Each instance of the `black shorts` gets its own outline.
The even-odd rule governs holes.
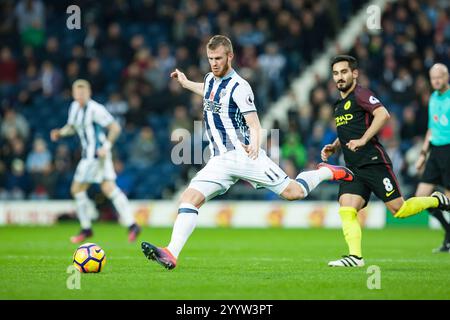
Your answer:
[[[445,189],[450,189],[450,145],[439,146],[435,146],[431,145],[430,155],[427,161],[425,169],[420,182],[443,186]]]
[[[339,190],[339,197],[344,194],[353,194],[361,196],[365,201],[364,208],[369,201],[372,192],[381,200],[384,202],[388,202],[402,196],[399,185],[391,166],[384,164],[373,164],[358,168],[356,167],[349,167],[355,175],[354,180],[350,182],[346,181],[341,182]]]

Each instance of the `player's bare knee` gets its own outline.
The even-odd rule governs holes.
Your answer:
[[[294,201],[296,200],[303,199],[305,196],[304,192],[300,186],[291,184],[280,194],[283,199],[290,201]]]
[[[400,209],[401,208],[393,207],[392,208],[388,208],[388,211],[393,215],[395,215]]]
[[[187,188],[182,194],[180,199],[180,203],[189,203],[197,207],[198,209],[204,203],[205,199],[205,198],[202,193],[192,188]]]
[[[111,194],[114,190],[116,188],[116,184],[114,182],[108,181],[107,182],[103,182],[101,185],[101,189],[103,194],[107,196],[111,195]]]
[[[89,184],[85,183],[73,182],[71,186],[70,192],[71,192],[72,197],[76,198],[75,197],[76,195],[83,192],[86,192],[89,187]]]
[[[77,193],[79,193],[79,190],[75,188],[71,187],[71,188],[70,192],[72,197],[74,198]]]
[[[401,201],[397,201],[393,203],[386,206],[389,211],[392,215],[395,215],[401,208],[404,202],[403,200]]]
[[[75,195],[83,191],[80,185],[76,184],[72,184],[70,190],[72,197],[75,197]]]
[[[300,196],[293,193],[289,193],[284,195],[283,196],[284,199],[289,201],[293,201],[301,199],[301,197]]]

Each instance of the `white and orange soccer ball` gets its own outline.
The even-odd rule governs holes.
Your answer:
[[[78,247],[73,256],[73,264],[80,272],[87,273],[97,273],[101,271],[106,263],[106,256],[104,251],[101,247],[96,244],[92,243],[86,243]]]

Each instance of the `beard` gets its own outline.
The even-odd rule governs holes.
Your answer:
[[[349,82],[344,85],[345,86],[339,86],[345,82],[340,82],[336,84],[337,89],[342,92],[346,92],[347,91],[352,87],[353,83],[354,82]]]
[[[224,67],[220,70],[214,71],[213,69],[212,72],[213,72],[214,76],[219,77],[223,77],[229,72],[230,68],[228,66],[228,57],[225,62],[225,63]]]

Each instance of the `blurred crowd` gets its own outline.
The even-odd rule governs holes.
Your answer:
[[[289,84],[325,47],[366,1],[285,0],[255,1],[238,0],[216,1],[120,0],[102,1],[84,0],[76,1],[81,10],[81,29],[68,29],[66,9],[72,1],[8,0],[0,2],[0,199],[64,199],[70,197],[69,189],[74,170],[80,155],[79,145],[75,136],[56,144],[49,142],[49,130],[64,125],[71,99],[70,88],[75,79],[84,78],[91,82],[95,99],[104,104],[125,129],[114,149],[114,161],[120,187],[132,198],[168,198],[190,179],[200,165],[175,165],[171,159],[171,132],[181,127],[196,135],[194,121],[202,118],[202,98],[184,91],[169,75],[175,66],[183,71],[194,81],[201,81],[209,66],[205,56],[205,44],[213,34],[224,34],[232,39],[235,50],[235,67],[252,85],[261,118],[271,103],[289,91]],[[427,105],[430,89],[427,73],[432,63],[440,61],[449,65],[450,21],[447,1],[411,1],[390,2],[383,15],[381,33],[362,33],[351,52],[359,59],[362,71],[361,82],[375,91],[394,116],[381,135],[404,182],[412,188],[415,182],[415,173],[411,168],[412,151],[426,131]],[[309,105],[292,106],[287,127],[274,122],[274,127],[280,129],[279,145],[272,145],[272,151],[278,150],[281,165],[291,177],[317,163],[321,147],[336,138],[331,105],[337,94],[333,82],[319,82],[311,94]],[[255,193],[248,185],[240,184],[227,198],[252,199],[273,197],[265,193]]]

